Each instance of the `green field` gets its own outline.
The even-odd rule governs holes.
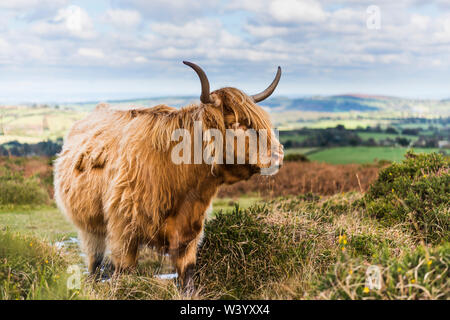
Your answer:
[[[310,160],[315,161],[324,162],[332,164],[341,164],[356,163],[360,164],[373,162],[377,160],[400,161],[404,159],[404,155],[410,148],[392,147],[369,147],[359,146],[357,147],[340,147],[324,149],[307,155]],[[418,148],[413,150],[418,153],[424,153],[439,152],[439,149],[433,148]]]
[[[291,154],[300,154],[307,155],[313,152],[319,148],[317,147],[306,147],[304,148],[293,148],[285,149],[284,151],[286,155]]]
[[[12,141],[17,141],[21,143],[35,143],[49,139],[54,140],[65,135],[74,122],[84,117],[88,113],[80,111],[56,109],[48,107],[25,107],[20,106],[16,107],[6,107],[0,108],[0,144]]]
[[[70,237],[76,237],[76,229],[64,216],[59,210],[51,206],[44,206],[39,208],[32,208],[22,207],[10,209],[2,208],[0,212],[0,225],[5,227],[12,231],[27,235],[36,237],[49,242],[62,241]]]
[[[213,211],[212,216],[216,215],[218,212],[222,211],[226,211],[233,210],[233,208],[237,205],[242,209],[247,209],[247,208],[261,200],[261,198],[256,196],[254,197],[247,196],[243,196],[236,199],[226,198],[217,198],[213,200]]]

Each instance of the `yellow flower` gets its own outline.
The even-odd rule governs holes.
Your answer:
[[[341,251],[342,249],[342,252],[345,252],[346,248],[344,247],[342,247]]]
[[[344,246],[346,243],[347,245],[347,240],[345,238],[343,241]]]
[[[410,282],[413,284],[416,282],[415,278],[414,280],[413,278]]]
[[[392,174],[393,173],[389,172],[389,175],[392,176]]]
[[[427,263],[428,267],[429,266],[432,264],[432,260],[429,260]]]
[[[48,260],[45,260],[45,263],[48,264]]]
[[[426,178],[427,178],[427,175],[425,173],[423,177]]]
[[[402,271],[402,268],[400,267],[398,267],[397,271],[400,272]]]
[[[31,248],[33,245],[33,243],[31,241],[29,245]]]
[[[364,287],[363,292],[366,294],[370,292],[370,289],[368,287]]]
[[[392,188],[392,192],[395,192],[394,188]]]
[[[350,269],[348,273],[351,275],[353,274],[353,270]]]

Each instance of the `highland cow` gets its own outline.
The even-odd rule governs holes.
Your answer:
[[[187,163],[175,164],[170,157],[176,142],[171,139],[175,129],[186,129],[193,134],[195,121],[201,121],[204,130],[214,128],[225,134],[226,129],[240,129],[242,135],[249,129],[272,131],[270,120],[265,111],[256,104],[271,95],[280,80],[281,71],[279,67],[275,79],[269,87],[258,95],[250,96],[235,88],[227,87],[210,93],[208,79],[201,67],[189,62],[183,62],[195,70],[200,79],[202,88],[200,103],[177,109],[163,105],[148,108],[127,110],[114,110],[102,103],[86,118],[75,123],[66,137],[63,148],[55,163],[55,196],[58,206],[77,227],[87,259],[89,273],[97,274],[102,263],[106,248],[110,248],[112,265],[117,272],[136,267],[139,246],[148,245],[169,254],[177,270],[183,288],[193,288],[193,277],[197,248],[202,237],[206,212],[220,185],[229,184],[249,178],[270,165],[257,160],[253,165],[248,161],[255,156],[246,149],[244,164],[230,164],[217,158],[219,154],[225,157],[228,151],[219,152],[213,150],[214,158],[212,163]],[[269,136],[271,148],[267,150],[267,156],[277,165],[281,164],[283,157],[283,148],[276,138]]]

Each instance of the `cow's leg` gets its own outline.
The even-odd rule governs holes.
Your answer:
[[[186,201],[180,208],[177,214],[168,218],[164,229],[165,235],[169,243],[169,252],[172,260],[177,270],[182,287],[186,292],[191,293],[194,289],[193,276],[195,269],[197,248],[202,236],[205,214],[210,202],[195,201],[194,203]]]
[[[176,267],[178,273],[180,277],[180,281],[183,289],[187,294],[192,294],[195,289],[193,277],[195,270],[197,250],[199,241],[200,240],[196,238],[189,243],[185,248],[181,248],[172,258]]]
[[[99,273],[101,264],[103,260],[106,247],[105,234],[98,234],[85,231],[80,231],[80,235],[83,249],[87,257],[88,270],[91,275],[97,276]]]
[[[110,236],[111,259],[114,266],[115,271],[118,272],[129,271],[135,269],[137,263],[138,251],[138,242],[135,238],[131,237],[127,237],[122,233],[115,233]]]

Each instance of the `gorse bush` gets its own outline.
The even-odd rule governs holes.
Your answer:
[[[73,292],[68,291],[66,285],[67,275],[65,271],[67,266],[67,262],[56,249],[35,238],[12,233],[8,231],[0,231],[0,300],[9,299],[50,299],[52,298],[65,299],[73,297]]]
[[[374,261],[372,266],[379,270],[378,275],[368,269],[368,265],[359,258],[343,259],[335,264],[328,273],[320,281],[316,289],[318,295],[326,299],[449,299],[450,295],[448,286],[450,257],[450,245],[447,243],[440,246],[429,248],[420,246],[416,249],[408,252],[400,258],[390,255],[380,256],[378,261]],[[372,275],[368,281],[368,274]]]
[[[11,205],[39,205],[44,204],[48,202],[48,195],[46,191],[42,189],[42,188],[36,180],[30,179],[22,182],[14,181],[0,181],[0,206]]]
[[[369,215],[377,218],[382,224],[389,225],[402,223],[417,233],[420,238],[428,242],[441,242],[449,240],[450,213],[449,209],[450,203],[450,185],[449,160],[438,154],[420,154],[408,153],[405,160],[400,163],[395,163],[381,171],[377,180],[373,183],[361,202]]]
[[[400,253],[415,246],[409,233],[398,226],[382,226],[377,220],[357,211],[351,204],[362,196],[356,193],[347,193],[324,199],[311,195],[305,196],[281,198],[262,204],[256,204],[245,210],[236,209],[232,212],[220,213],[206,224],[204,242],[199,251],[196,283],[198,283],[201,294],[220,298],[253,299],[264,298],[301,299],[321,298],[314,290],[318,283],[322,285],[329,272],[333,272],[342,263],[352,263],[356,258],[360,268],[388,258],[398,258]]]
[[[0,167],[0,206],[21,205],[39,205],[49,203],[49,196],[45,189],[44,190],[36,177],[25,178],[20,172],[15,172],[6,167]]]
[[[283,160],[287,162],[295,161],[304,162],[309,162],[309,159],[305,155],[297,153],[292,153],[294,154],[289,154],[285,155]]]
[[[199,251],[198,264],[200,268],[198,272],[198,283],[209,290],[222,293],[222,298],[242,298],[257,297],[260,289],[270,282],[283,280],[294,273],[308,248],[295,234],[294,226],[269,224],[263,220],[267,213],[267,208],[263,205],[243,210],[236,206],[233,212],[217,214],[216,218],[206,225],[204,241]]]

